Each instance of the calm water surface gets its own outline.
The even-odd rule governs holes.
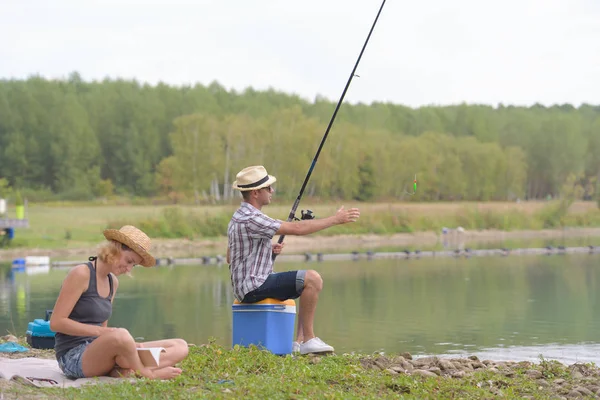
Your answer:
[[[338,353],[353,351],[367,353],[382,351],[389,353],[408,351],[415,355],[475,355],[496,360],[539,360],[539,355],[564,362],[589,361],[600,363],[600,255],[577,255],[490,257],[463,259],[445,258],[436,259],[280,264],[278,270],[314,268],[322,274],[325,284],[318,306],[315,326],[317,334],[335,347]],[[182,337],[192,343],[204,343],[213,337],[219,345],[230,345],[232,296],[227,266],[178,266],[173,268],[135,269],[133,278],[122,276],[110,326],[126,327],[136,337],[152,340],[167,337]],[[43,317],[45,311],[53,306],[66,270],[52,270],[48,273],[33,275],[13,273],[7,265],[0,267],[0,333],[10,332],[24,335],[28,321]]]

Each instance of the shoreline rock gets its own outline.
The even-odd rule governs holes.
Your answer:
[[[477,382],[477,387],[486,387],[495,395],[500,397],[504,396],[502,389],[505,385],[503,379],[527,379],[533,382],[550,397],[561,398],[595,398],[600,397],[600,368],[591,363],[577,363],[570,365],[566,365],[554,360],[546,360],[542,358],[538,364],[528,361],[507,361],[479,360],[477,356],[471,356],[467,358],[440,358],[435,356],[413,359],[409,352],[402,355],[394,356],[375,355],[361,358],[360,363],[365,370],[377,370],[390,375],[404,375],[433,378],[468,379],[478,372],[488,372],[492,374],[489,380]]]

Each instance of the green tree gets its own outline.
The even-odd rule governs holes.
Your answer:
[[[48,151],[50,155],[48,169],[53,177],[53,188],[60,192],[68,193],[71,198],[90,198],[93,194],[93,190],[100,178],[98,164],[99,148],[97,140],[89,125],[86,111],[79,103],[73,94],[68,94],[56,105],[55,114],[57,118],[52,120],[48,127],[48,136],[52,139]]]
[[[360,201],[367,201],[372,199],[375,195],[375,185],[376,175],[373,166],[373,161],[371,155],[366,155],[359,166],[358,170],[359,176],[359,184],[358,193],[355,198]]]
[[[336,104],[321,96],[312,101],[273,90],[260,91],[250,88],[240,92],[229,90],[217,82],[201,85],[174,87],[162,83],[154,86],[124,79],[85,82],[75,71],[65,80],[49,80],[36,76],[21,80],[0,80],[0,172],[12,186],[42,191],[47,187],[62,197],[76,198],[99,195],[103,181],[110,180],[116,193],[143,196],[177,193],[177,199],[193,194],[196,200],[228,201],[232,199],[231,183],[237,171],[247,165],[264,164],[281,178],[276,187],[280,197],[294,198],[310,165]],[[549,194],[556,195],[572,173],[581,178],[587,200],[592,196],[591,184],[600,180],[600,107],[586,104],[576,108],[568,104],[551,107],[537,105],[530,107],[472,105],[432,106],[413,108],[389,103],[375,102],[371,104],[343,104],[304,195],[326,198],[354,198],[367,196],[363,185],[373,173],[377,178],[368,191],[372,199],[400,199],[412,201],[514,199],[522,197],[542,198]],[[405,195],[416,173],[420,179],[418,196]]]
[[[12,193],[12,189],[7,179],[5,178],[0,178],[0,199],[5,199]]]

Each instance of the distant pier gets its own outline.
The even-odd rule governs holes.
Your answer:
[[[28,219],[4,219],[0,218],[0,229],[9,228],[29,228],[29,223]]]
[[[278,262],[311,262],[334,261],[351,261],[385,259],[410,259],[447,257],[462,258],[492,256],[531,255],[590,254],[600,254],[600,246],[592,246],[578,247],[548,246],[543,248],[522,248],[510,249],[506,248],[494,249],[472,249],[433,251],[411,251],[407,250],[395,252],[356,251],[348,253],[308,253],[288,255],[280,255],[276,258]],[[177,258],[169,257],[157,258],[157,267],[179,265],[225,265],[225,257],[221,255],[209,256],[187,258]],[[82,261],[52,261],[51,266],[57,268],[74,266],[82,263]]]

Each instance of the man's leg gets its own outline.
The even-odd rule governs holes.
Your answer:
[[[297,339],[299,343],[310,340],[315,337],[314,330],[314,317],[318,300],[318,298],[323,286],[323,282],[321,277],[315,270],[307,270],[304,279],[304,288],[300,297],[298,320],[298,332]]]
[[[299,316],[298,318],[297,331],[297,335],[296,342],[299,344],[303,342],[304,340],[304,336],[303,325],[301,320]]]
[[[333,348],[315,337],[313,324],[318,298],[323,286],[323,282],[321,277],[315,270],[302,270],[277,273],[272,273],[263,284],[257,289],[245,295],[242,303],[254,303],[267,298],[272,298],[283,300],[300,297],[299,306],[298,319],[297,340],[302,354],[315,353],[332,352]]]
[[[307,270],[305,276],[303,290],[300,296],[300,310],[298,320],[298,324],[302,329],[302,341],[299,349],[301,354],[320,353],[330,353],[334,351],[334,348],[315,336],[313,326],[315,313],[319,295],[323,287],[323,282],[321,277],[315,270]]]

